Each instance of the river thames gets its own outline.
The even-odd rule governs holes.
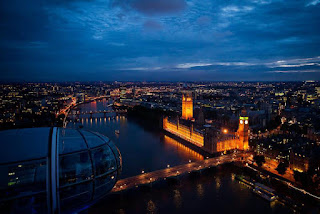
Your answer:
[[[147,190],[139,188],[122,193],[111,194],[84,212],[89,213],[196,213],[279,213],[283,214],[288,213],[293,213],[293,210],[277,202],[269,202],[252,193],[252,190],[235,179],[235,170],[227,167],[222,166],[218,168],[216,173],[205,176],[200,176],[196,179],[183,178],[177,184],[169,185],[165,182],[160,182],[152,186],[148,186]],[[68,122],[68,127],[75,127],[82,125],[84,129],[95,131],[105,135],[111,139],[119,149],[122,155],[123,167],[121,178],[124,178],[137,175],[143,171],[147,172],[165,168],[169,165],[173,166],[186,163],[190,160],[192,161],[201,160],[204,158],[201,154],[197,153],[171,137],[167,136],[158,129],[150,127],[148,124],[129,117],[119,116],[104,118],[102,114],[95,114],[91,120],[89,115],[80,116],[77,123]],[[81,105],[78,109],[83,112],[92,111],[107,110],[109,102],[105,100],[101,101],[97,101]],[[115,130],[119,130],[119,134],[115,133]]]

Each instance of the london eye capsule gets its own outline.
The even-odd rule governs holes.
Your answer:
[[[1,213],[47,213],[72,212],[83,209],[103,197],[112,189],[119,177],[122,167],[121,154],[117,148],[110,139],[100,134],[84,130],[68,129],[53,127],[55,128],[35,128],[8,130],[0,132],[1,144],[2,148],[0,151],[0,207]]]

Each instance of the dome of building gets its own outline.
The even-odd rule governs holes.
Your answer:
[[[55,128],[32,128],[1,131],[0,136],[1,141],[0,160],[0,207],[1,213],[45,213],[68,212],[81,209],[91,204],[111,191],[120,175],[122,162],[120,152],[110,139],[100,134],[94,132],[78,129]]]

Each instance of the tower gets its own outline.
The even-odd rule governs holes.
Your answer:
[[[249,148],[248,142],[249,138],[249,118],[247,115],[247,114],[246,110],[242,110],[240,114],[239,121],[239,127],[237,132],[239,137],[239,142],[237,147],[241,150],[248,150]]]
[[[183,92],[182,99],[182,119],[188,120],[193,118],[193,104],[192,93],[190,92],[185,92],[184,94]]]
[[[120,86],[120,100],[125,99],[126,99],[126,87],[122,86],[121,88]]]

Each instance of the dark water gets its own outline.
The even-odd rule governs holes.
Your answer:
[[[158,131],[150,130],[150,124],[144,126],[142,121],[131,120],[123,116],[120,116],[112,118],[104,118],[103,114],[95,114],[92,119],[87,115],[80,116],[80,122],[77,124],[73,124],[69,123],[68,126],[76,126],[80,124],[86,129],[98,132],[107,136],[114,142],[119,149],[122,155],[123,164],[123,168],[121,176],[123,178],[140,174],[143,169],[146,172],[152,171],[165,168],[169,165],[172,166],[186,163],[190,160],[194,161],[203,159],[203,156],[182,144]],[[85,104],[80,108],[82,112],[108,109],[108,102],[104,101]],[[121,134],[116,134],[114,130],[119,130]],[[102,116],[101,118],[94,118],[94,117]]]
[[[154,185],[146,191],[135,189],[124,193],[108,196],[97,204],[91,207],[88,211],[90,213],[282,213],[292,213],[292,210],[276,202],[270,203],[256,195],[252,194],[252,190],[235,180],[234,175],[235,171],[223,166],[217,173],[207,176],[201,176],[197,179],[185,178],[181,179],[178,185],[170,186],[165,181]],[[164,134],[159,131],[151,129],[148,124],[124,117],[106,118],[93,118],[96,116],[104,116],[95,114],[91,120],[88,115],[80,117],[80,123],[87,129],[102,133],[114,141],[121,153],[123,158],[123,167],[122,178],[133,176],[141,173],[142,169],[147,172],[165,168],[168,164],[172,166],[185,163],[189,160],[202,160],[203,156]],[[81,111],[92,111],[108,109],[108,101],[107,100],[81,105]],[[80,124],[69,123],[68,126],[76,126]],[[120,130],[120,135],[115,134],[115,130]]]
[[[124,213],[128,214],[143,213],[231,213],[248,213],[252,214],[257,213],[263,214],[274,213],[285,214],[294,212],[275,201],[270,203],[254,194],[250,188],[234,179],[234,174],[231,170],[221,167],[219,172],[206,176],[202,175],[194,179],[190,178],[188,175],[180,179],[180,184],[168,185],[165,181],[154,185],[136,189],[120,194],[109,195],[104,199],[90,208],[88,213]]]

